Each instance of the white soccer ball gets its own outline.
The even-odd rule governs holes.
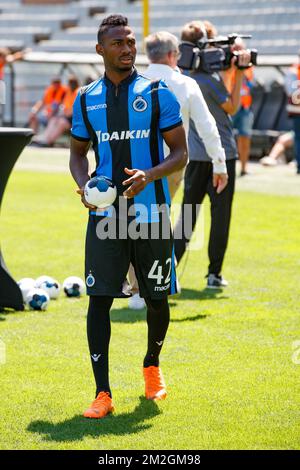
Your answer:
[[[79,297],[85,293],[85,285],[84,281],[80,278],[75,276],[71,276],[67,278],[66,278],[63,283],[63,289],[67,297]]]
[[[49,281],[50,282],[55,280],[50,276],[46,275],[43,275],[36,278],[35,283],[35,287],[40,288],[40,287],[45,281]]]
[[[22,293],[23,301],[24,302],[26,302],[26,299],[27,295],[31,289],[32,290],[35,286],[35,282],[37,282],[32,278],[22,278],[18,283],[18,285]]]
[[[112,181],[108,178],[104,176],[95,176],[88,181],[85,186],[84,191],[84,196],[86,201],[90,204],[97,207],[102,209],[108,207],[113,204],[115,200],[117,195],[117,191],[116,187]]]
[[[46,280],[45,280],[37,286],[37,287],[42,289],[47,292],[51,300],[52,299],[57,299],[60,293],[60,285],[57,280],[53,279],[48,279]]]
[[[26,297],[26,303],[31,310],[46,310],[47,307],[50,301],[50,299],[48,293],[43,290],[44,289],[32,288],[28,293]]]

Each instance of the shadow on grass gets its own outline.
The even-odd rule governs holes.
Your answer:
[[[203,290],[187,289],[183,288],[179,297],[178,300],[224,300],[229,298],[229,296],[221,295],[219,295],[223,293],[223,289],[214,289],[204,288]]]
[[[116,309],[112,308],[110,315],[111,319],[112,322],[131,323],[139,322],[147,320],[146,319],[146,308],[144,308],[140,310],[135,310],[127,308]]]
[[[0,309],[0,321],[5,321],[7,317],[9,314],[11,315],[15,313],[18,313],[19,311],[18,312],[13,309],[7,308],[3,308],[5,307],[1,308]]]
[[[3,320],[5,320],[8,315],[12,315],[20,313],[25,313],[25,310],[15,310],[12,308],[0,307],[0,321]]]
[[[228,296],[220,295],[223,291],[222,289],[210,289],[206,288],[201,291],[190,289],[182,289],[181,293],[178,298],[179,302],[186,300],[224,300],[229,298]],[[176,323],[184,322],[189,321],[196,321],[205,319],[210,315],[202,314],[194,315],[185,317],[172,319],[172,317],[170,321]]]
[[[194,321],[201,320],[206,318],[210,315],[202,314],[197,314],[199,315],[184,317],[185,318],[170,319],[170,322],[175,323],[185,322],[188,321]]]
[[[140,402],[132,412],[119,414],[111,414],[103,419],[89,419],[85,418],[81,415],[77,415],[70,419],[56,424],[49,421],[33,421],[27,428],[28,431],[42,435],[44,440],[57,442],[82,440],[86,436],[90,436],[95,438],[103,436],[113,435],[118,436],[138,433],[147,430],[153,425],[144,423],[145,420],[153,418],[162,413],[156,403],[140,396]]]
[[[225,300],[229,298],[228,296],[222,295],[223,291],[222,289],[210,289],[206,288],[202,290],[187,289],[183,288],[180,294],[176,295],[176,297],[169,297],[169,302],[170,308],[180,306],[180,302],[187,300]],[[116,309],[112,308],[111,313],[111,322],[130,323],[140,322],[146,320],[146,308],[139,310],[135,310],[124,307],[120,309]],[[173,322],[196,321],[201,319],[205,319],[208,315],[200,315],[191,316],[177,319],[171,319],[172,323]]]

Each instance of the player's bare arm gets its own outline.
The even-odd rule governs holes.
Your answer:
[[[163,133],[163,137],[170,150],[170,154],[158,165],[148,170],[132,169],[125,168],[124,170],[126,174],[130,175],[130,177],[123,182],[124,187],[130,185],[124,192],[123,195],[128,198],[132,198],[143,190],[148,183],[169,175],[185,167],[188,156],[185,131],[182,125]]]
[[[78,186],[77,193],[81,195],[81,199],[84,206],[90,209],[95,209],[95,207],[89,204],[85,201],[84,194],[84,187],[86,183],[90,178],[90,176],[88,172],[89,168],[89,164],[88,160],[87,155],[90,145],[90,141],[80,141],[71,137],[70,146],[70,158],[69,165],[71,173]]]

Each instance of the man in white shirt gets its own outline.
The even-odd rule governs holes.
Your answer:
[[[177,66],[177,62],[179,54],[179,43],[177,38],[173,34],[164,31],[152,34],[145,39],[146,51],[150,64],[146,70],[145,75],[150,78],[157,79],[163,79],[173,92],[180,103],[183,123],[187,137],[189,130],[189,120],[192,119],[196,129],[204,144],[208,155],[211,158],[213,166],[213,184],[218,194],[226,187],[228,179],[225,158],[225,152],[222,146],[220,137],[215,120],[210,112],[197,82],[193,79],[180,73]],[[133,295],[129,301],[129,307],[136,309],[143,308],[144,304],[143,300],[139,297],[137,284],[132,267],[130,267],[129,277]],[[183,177],[184,169],[174,173],[168,177],[169,190],[171,198],[173,198],[180,184]]]
[[[197,82],[193,79],[180,73],[177,66],[177,62],[179,54],[179,46],[178,39],[173,34],[163,31],[149,35],[145,40],[146,51],[150,64],[145,72],[146,76],[153,79],[162,78],[173,92],[180,103],[183,123],[187,137],[189,129],[189,120],[192,119],[199,135],[202,139],[206,149],[207,153],[212,160],[214,185],[219,193],[224,189],[227,183],[227,172],[225,160],[225,152],[222,146],[221,141],[214,117],[210,112]],[[168,179],[171,198],[174,196],[182,178],[183,171],[171,175]]]

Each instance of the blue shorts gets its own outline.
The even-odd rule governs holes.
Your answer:
[[[237,131],[237,136],[242,136],[251,137],[252,130],[254,118],[253,112],[250,108],[246,109],[242,107],[240,107],[239,111],[232,117],[234,129],[238,130]]]

